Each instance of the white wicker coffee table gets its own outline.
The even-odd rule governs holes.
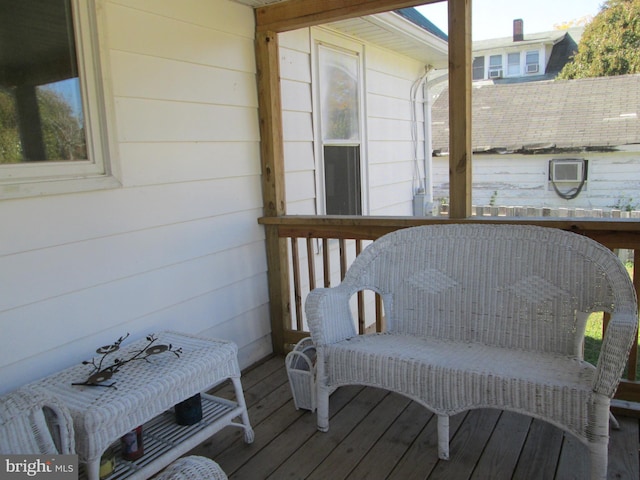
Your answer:
[[[149,361],[137,361],[126,364],[110,381],[117,388],[71,385],[86,380],[93,368],[89,365],[78,365],[40,380],[32,385],[58,397],[69,406],[74,423],[77,451],[80,462],[85,464],[89,480],[98,480],[100,459],[105,450],[123,435],[139,425],[143,425],[145,455],[134,462],[117,461],[118,467],[111,478],[136,478],[146,479],[221,429],[229,425],[244,428],[244,442],[251,443],[254,437],[248,416],[240,379],[240,371],[237,360],[237,346],[232,342],[208,339],[174,332],[161,332],[155,344],[172,344],[174,348],[183,348],[179,358],[169,352],[149,357]],[[203,420],[197,424],[187,427],[176,424],[169,410],[176,404],[208,389],[227,379],[232,380],[237,398],[235,402],[202,393]],[[118,353],[125,359],[128,352],[138,351],[148,343],[144,339],[122,347]]]

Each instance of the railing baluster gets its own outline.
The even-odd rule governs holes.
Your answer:
[[[346,274],[347,269],[348,265],[346,247],[346,238],[339,238],[339,247],[340,269],[340,277],[342,281]]]
[[[364,334],[366,330],[365,314],[364,299],[364,292],[360,290],[357,294],[357,300],[358,322],[358,330],[360,334]],[[362,248],[362,240],[356,240],[355,245],[356,256],[360,255]]]
[[[380,333],[384,331],[385,329],[383,314],[383,308],[382,299],[380,295],[376,293],[375,296],[375,301],[376,323],[376,332]]]
[[[328,289],[331,285],[331,277],[330,262],[329,239],[324,237],[323,242],[323,261],[324,287]]]
[[[309,287],[310,291],[314,290],[316,287],[315,256],[313,246],[313,239],[307,236],[306,243],[307,253],[308,265]]]
[[[296,321],[297,330],[303,330],[302,303],[302,298],[300,282],[300,266],[297,240],[296,236],[291,238],[292,260],[293,272],[294,294]]]

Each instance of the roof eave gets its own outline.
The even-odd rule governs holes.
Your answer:
[[[347,34],[353,34],[368,41],[410,57],[437,68],[448,68],[448,43],[440,38],[395,12],[382,13],[345,21],[334,22],[329,25]],[[375,39],[355,33],[357,25],[361,26],[367,24],[376,28]]]

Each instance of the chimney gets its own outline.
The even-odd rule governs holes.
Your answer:
[[[513,41],[515,42],[522,41],[524,40],[523,31],[523,20],[521,19],[515,19],[513,22]]]

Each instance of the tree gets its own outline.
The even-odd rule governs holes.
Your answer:
[[[587,25],[578,46],[578,51],[571,62],[565,65],[558,78],[569,79],[620,75],[640,73],[640,0],[607,0],[591,23]]]
[[[42,135],[46,157],[38,160],[60,161],[65,160],[81,160],[87,158],[85,134],[81,114],[76,113],[62,94],[46,87],[37,89],[38,109],[41,121]],[[0,88],[0,164],[25,162],[19,129],[18,114],[13,93],[9,88]]]
[[[70,105],[63,96],[51,89],[41,88],[38,92],[38,101],[42,125],[42,132],[46,150],[47,160],[68,160],[87,159],[84,134],[82,123],[74,113]]]
[[[18,129],[14,103],[11,95],[0,87],[0,164],[7,163],[17,163],[21,161],[22,157],[22,151]]]

